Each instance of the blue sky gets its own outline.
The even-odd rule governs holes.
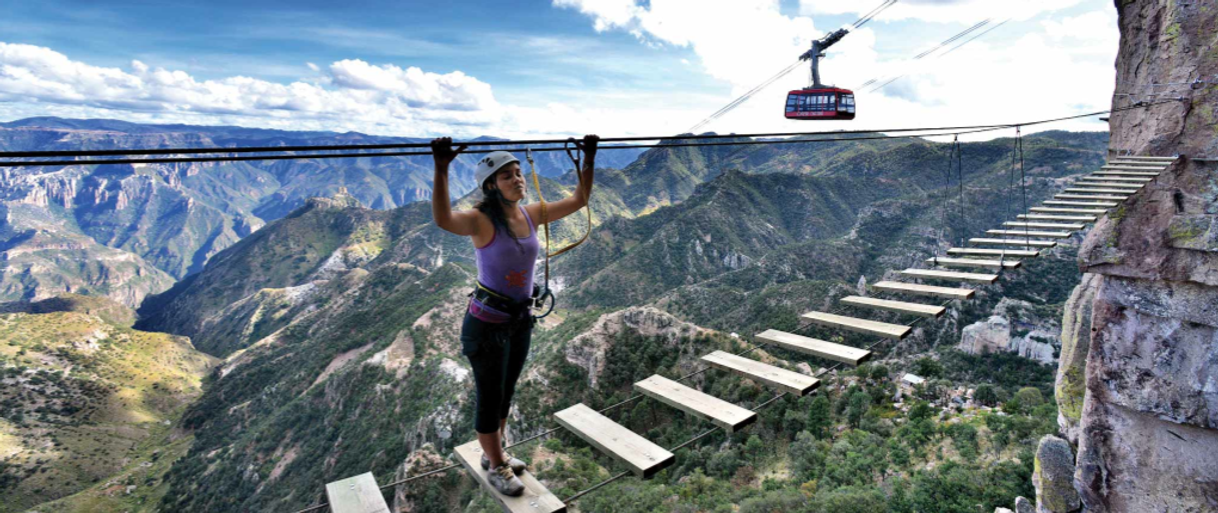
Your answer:
[[[416,136],[445,134],[519,136],[596,132],[606,135],[673,133],[682,131],[794,60],[809,39],[847,24],[879,3],[812,0],[545,0],[521,2],[316,1],[106,2],[44,0],[3,3],[0,19],[0,120],[40,115],[333,130]],[[1107,108],[1111,97],[1116,38],[1115,12],[1109,0],[1027,0],[1018,3],[1001,0],[903,0],[878,19],[845,39],[827,60],[822,71],[827,80],[851,88],[872,77],[910,73],[885,89],[859,95],[860,115],[856,121],[815,124],[815,129],[873,128],[1024,120]],[[722,132],[813,129],[812,124],[781,119],[782,95],[807,81],[802,69],[707,129]],[[909,68],[907,58],[987,17],[1015,19],[947,57],[926,59]],[[1029,93],[1046,99],[1029,106],[1008,99]],[[1092,121],[1051,128],[1103,129]]]

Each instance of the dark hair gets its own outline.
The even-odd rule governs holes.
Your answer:
[[[482,185],[483,198],[474,205],[476,209],[489,217],[496,231],[504,231],[516,244],[523,252],[523,248],[518,239],[512,231],[507,219],[503,206],[506,201],[498,188],[489,186],[496,174],[492,174]]]

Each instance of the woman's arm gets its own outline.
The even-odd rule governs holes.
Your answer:
[[[438,227],[457,235],[470,236],[475,235],[477,228],[477,218],[475,212],[452,212],[448,188],[448,171],[451,163],[461,151],[465,150],[467,146],[463,145],[454,150],[451,138],[445,137],[431,140],[432,151],[435,164],[435,170],[432,193],[432,204],[433,218]]]
[[[575,212],[587,205],[590,199],[594,180],[595,158],[598,148],[599,137],[595,135],[586,135],[581,143],[585,157],[583,163],[583,168],[580,172],[581,178],[580,184],[571,196],[554,202],[547,202],[547,214],[549,222],[554,222]],[[531,216],[540,223],[540,204],[535,203],[525,206]]]

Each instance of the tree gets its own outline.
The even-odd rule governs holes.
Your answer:
[[[826,396],[822,395],[818,395],[812,402],[809,411],[807,425],[807,429],[811,434],[817,438],[824,438],[828,435],[828,431],[832,424],[832,415],[830,402]]]
[[[863,417],[870,408],[871,404],[871,396],[865,392],[859,391],[850,396],[846,412],[847,419],[850,426],[857,428],[860,424]]]
[[[914,374],[924,378],[934,378],[943,376],[944,369],[941,363],[929,357],[922,357],[914,362],[913,369]]]
[[[1030,411],[1043,404],[1044,400],[1040,390],[1034,387],[1024,387],[1019,390],[1015,396],[1019,401],[1024,411]]]
[[[796,434],[804,430],[807,417],[797,409],[786,410],[783,420],[783,428],[784,432],[793,437]]]
[[[998,396],[993,386],[988,384],[982,384],[975,389],[974,396],[974,400],[978,403],[987,406],[992,406],[998,403]]]
[[[890,373],[889,369],[886,366],[877,364],[872,367],[870,374],[871,379],[876,380],[880,380],[887,379]]]

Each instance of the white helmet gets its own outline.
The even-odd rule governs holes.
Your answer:
[[[476,167],[475,174],[476,189],[473,194],[475,200],[483,199],[482,184],[503,167],[513,162],[518,163],[521,162],[509,152],[505,151],[494,151],[479,161]]]

